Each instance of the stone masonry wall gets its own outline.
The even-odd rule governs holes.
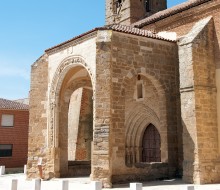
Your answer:
[[[215,72],[216,66],[214,60],[214,31],[213,20],[210,21],[201,33],[195,40],[193,43],[193,51],[194,73],[195,94],[196,110],[196,119],[197,131],[198,151],[200,166],[200,173],[201,171],[200,182],[203,183],[213,183],[220,182],[220,176],[218,156],[218,134],[217,115],[216,92],[216,87]]]
[[[195,25],[192,31],[184,38],[180,40],[179,48],[180,70],[181,107],[182,111],[183,131],[183,148],[184,152],[183,173],[183,179],[188,182],[197,183],[195,184],[219,182],[219,172],[218,149],[218,137],[217,114],[216,93],[215,70],[216,67],[214,59],[214,26],[211,17],[200,21]]]
[[[123,0],[121,3],[117,8],[115,0],[106,0],[106,25],[117,23],[119,23],[123,25],[129,25],[147,16],[149,16],[161,10],[162,10],[166,9],[167,5],[167,4],[166,0],[158,0],[150,1],[150,8],[149,12],[146,11],[146,7],[145,2],[147,1],[127,0],[128,1]]]
[[[177,105],[179,97],[178,90],[178,72],[177,47],[175,43],[161,41],[114,32],[112,39],[112,132],[111,136],[112,146],[112,164],[113,182],[117,181],[130,180],[149,180],[166,177],[173,176],[181,170],[178,165],[178,140],[177,131],[182,129],[180,125]],[[130,81],[137,78],[138,75],[143,76],[152,83],[157,92],[160,97],[159,103],[161,107],[159,115],[157,110],[155,110],[159,122],[159,126],[155,126],[160,129],[162,136],[166,139],[165,146],[161,149],[164,149],[164,153],[163,157],[168,159],[163,160],[163,164],[137,164],[130,167],[125,166],[125,147],[126,137],[125,114],[127,103],[125,106],[125,94],[129,88],[133,88]],[[135,112],[134,106],[128,109],[134,109],[134,114]],[[146,86],[146,90],[151,89]],[[141,139],[141,135],[137,138]]]
[[[48,58],[46,54],[37,60],[32,66],[31,75],[31,80],[30,101],[29,105],[30,113],[29,130],[28,149],[28,164],[27,162],[28,176],[30,178],[34,178],[38,177],[38,173],[37,164],[38,157],[43,157],[43,170],[45,173],[45,163],[50,164],[47,160],[47,151],[46,147],[47,141],[47,121],[46,112],[47,114],[46,105],[47,96],[48,76]]]
[[[196,7],[187,10],[178,14],[176,14],[161,20],[148,25],[143,27],[145,29],[151,30],[155,30],[156,32],[163,31],[176,32],[178,37],[180,37],[186,35],[199,20],[205,18],[209,16],[212,16],[214,21],[215,39],[215,62],[218,69],[220,66],[220,36],[220,19],[219,21],[220,13],[220,1],[218,0],[216,1],[210,1],[206,3]]]
[[[104,187],[112,187],[111,181],[112,171],[112,151],[111,147],[112,147],[111,143],[112,139],[111,138],[112,132],[111,106],[112,98],[111,71],[112,67],[111,66],[111,39],[112,31],[99,31],[97,37],[96,46],[96,77],[95,92],[94,96],[95,100],[94,111],[94,119],[95,119],[93,135],[94,139],[92,153],[92,169],[91,178],[94,180],[101,180]]]
[[[153,124],[159,131],[161,135],[162,143],[162,161],[166,161],[167,159],[166,149],[163,145],[167,144],[166,137],[166,130],[162,130],[160,126],[160,121],[163,116],[162,110],[165,104],[165,98],[158,94],[158,90],[154,85],[147,77],[143,75],[138,75],[140,76],[131,78],[129,82],[125,88],[125,120],[126,136],[125,140],[126,150],[125,156],[126,166],[132,167],[137,163],[142,162],[142,139],[143,133],[149,124]],[[142,92],[138,91],[142,94],[142,99],[138,97],[137,87],[141,82],[142,88]],[[163,111],[166,113],[166,110]]]
[[[216,68],[220,68],[220,19],[219,21],[220,13],[220,1],[218,0],[216,1],[210,1],[206,3],[196,7],[187,10],[178,14],[173,15],[164,19],[158,21],[143,27],[145,29],[151,30],[155,30],[156,32],[163,31],[176,32],[178,37],[180,37],[186,35],[199,20],[205,18],[209,16],[212,16],[214,21],[215,39],[215,58]]]
[[[215,18],[216,22],[218,22],[219,14],[220,7],[219,0],[215,1],[210,1],[195,7],[186,10],[180,13],[178,13],[160,20],[153,23],[147,25],[143,27],[143,29],[154,30],[157,32],[161,31],[165,31],[176,32],[178,36],[182,36],[186,34],[192,29],[193,25],[201,19],[205,18],[209,16],[213,16]]]
[[[207,29],[201,34],[199,35],[197,40],[193,42],[193,46],[187,44],[184,49],[181,45],[180,57],[181,55],[180,66],[185,57],[185,68],[180,68],[180,82],[182,84],[187,84],[184,82],[188,79],[192,80],[192,83],[187,86],[192,86],[195,82],[194,92],[190,90],[181,93],[182,114],[185,124],[183,135],[184,140],[182,145],[186,147],[184,152],[185,158],[184,165],[185,169],[184,174],[184,180],[196,183],[212,183],[213,181],[217,182],[218,174],[219,170],[218,163],[216,159],[216,154],[220,152],[220,127],[219,129],[220,117],[219,112],[220,98],[219,92],[220,86],[219,80],[220,72],[220,44],[220,0],[215,1],[211,1],[190,9],[184,11],[143,27],[146,29],[153,29],[157,31],[164,31],[176,32],[179,37],[183,36],[187,37],[187,35],[196,23],[200,20],[212,16],[213,22],[212,31],[208,34]],[[192,167],[192,163],[187,167],[194,155],[189,153],[194,149],[198,149],[195,154],[201,155],[195,159],[197,167],[194,171],[198,173],[193,175]],[[197,142],[198,140],[198,146],[204,147],[203,148],[192,146],[192,141]],[[206,150],[211,149],[211,154],[204,156],[206,154]],[[189,65],[191,61],[195,63],[196,67],[192,64],[190,69]],[[193,127],[185,127],[188,125],[196,127],[193,132]],[[189,121],[190,117],[195,117],[194,120]],[[181,76],[185,71],[187,71],[184,76]],[[208,134],[203,134],[206,130]],[[217,124],[216,117],[219,119]],[[204,157],[208,158],[205,162]],[[215,89],[217,86],[217,95]],[[194,104],[194,108],[190,107]],[[205,121],[201,118],[206,118]],[[189,67],[185,70],[187,65]],[[214,160],[212,162],[210,157]],[[216,70],[213,70],[215,66]],[[218,133],[218,139],[216,136]],[[209,175],[207,171],[207,170],[209,170]],[[197,165],[201,164],[200,167]]]
[[[68,176],[68,134],[68,130],[66,130],[68,125],[68,115],[69,101],[72,93],[77,89],[86,86],[90,88],[93,87],[90,85],[94,84],[94,80],[96,68],[96,51],[96,47],[95,40],[96,32],[93,32],[79,39],[71,41],[64,45],[45,52],[48,54],[48,68],[41,72],[44,73],[47,69],[48,75],[47,81],[48,93],[48,100],[46,108],[47,112],[47,119],[48,131],[47,135],[48,139],[48,144],[44,144],[46,148],[48,145],[46,168],[45,172],[47,172],[46,178],[58,177],[63,176]],[[69,86],[64,86],[65,78],[67,78],[67,83],[69,79],[70,81]],[[36,111],[42,111],[40,107],[36,107]],[[38,79],[33,78],[33,80],[38,81]],[[44,84],[45,80],[41,83]],[[36,97],[32,97],[33,99]]]

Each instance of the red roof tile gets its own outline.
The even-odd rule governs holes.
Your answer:
[[[0,109],[9,110],[28,110],[29,108],[29,106],[25,104],[20,103],[13,101],[0,98]]]
[[[111,30],[120,32],[124,33],[131,34],[139,36],[141,36],[149,38],[157,39],[166,41],[170,41],[175,42],[174,40],[171,40],[167,38],[162,37],[156,34],[155,32],[147,30],[136,28],[135,28],[131,26],[123,25],[113,24],[115,25],[106,26],[106,28],[111,29]]]
[[[131,34],[139,36],[161,40],[167,41],[174,42],[173,40],[159,36],[153,32],[148,30],[141,29],[132,27],[132,26],[121,25],[117,24],[112,24],[114,25],[103,26],[105,27],[99,27],[82,34],[73,38],[69,40],[59,44],[55,46],[45,50],[45,52],[47,52],[56,48],[60,47],[60,46],[68,44],[68,43],[78,39],[91,33],[96,31],[103,30],[111,30],[124,33]]]
[[[153,15],[139,21],[133,24],[132,25],[139,28],[144,27],[144,26],[158,21],[173,15],[184,11],[200,5],[207,2],[212,1],[214,0],[190,0],[192,1],[188,1],[173,7],[159,12]]]

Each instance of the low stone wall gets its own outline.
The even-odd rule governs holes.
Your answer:
[[[112,178],[112,183],[121,183],[139,181],[150,181],[155,180],[168,179],[170,175],[169,174],[169,167],[167,163],[137,163],[127,174],[113,175]]]

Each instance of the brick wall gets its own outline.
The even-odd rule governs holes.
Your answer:
[[[167,31],[176,32],[178,36],[181,36],[186,34],[191,30],[193,25],[199,20],[212,15],[215,20],[219,20],[219,12],[220,8],[219,1],[210,1],[208,2],[203,4],[186,10],[182,12],[165,18],[155,22],[147,25],[142,28],[146,29],[155,30],[156,32],[163,31]]]
[[[150,30],[154,30],[157,32],[163,31],[176,32],[177,36],[180,37],[186,35],[199,20],[205,18],[209,16],[212,16],[214,21],[214,26],[215,30],[214,34],[215,42],[215,59],[216,67],[220,69],[220,19],[219,21],[220,13],[220,5],[219,1],[210,1],[206,3],[201,5],[187,10],[178,14],[175,14],[166,18],[145,26],[142,28]]]
[[[29,116],[29,111],[9,110],[0,110],[0,125],[1,123],[2,114],[7,114],[14,115],[14,127],[4,127],[0,126],[0,144],[12,144],[13,148],[12,157],[0,158],[0,165],[5,165],[7,169],[8,168],[23,167],[27,162],[28,142],[28,136]]]
[[[219,53],[220,32],[220,19],[219,21],[220,13],[220,5],[219,1],[210,1],[206,3],[201,5],[187,10],[178,14],[175,14],[166,18],[160,20],[151,24],[144,26],[143,29],[155,30],[156,32],[165,31],[176,32],[178,37],[180,37],[187,34],[192,28],[195,24],[197,22],[201,19],[203,19],[209,16],[212,16],[214,21],[215,33],[215,55],[218,59],[218,68],[220,64]],[[215,61],[217,63],[217,59]]]
[[[93,108],[92,94],[92,90],[91,90],[84,88],[83,89],[81,103],[80,113],[79,122],[78,128],[78,133],[76,145],[76,154],[75,156],[76,160],[85,161],[90,161],[91,159],[91,142],[93,138],[93,111],[92,106]]]

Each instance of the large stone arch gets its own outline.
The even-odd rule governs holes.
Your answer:
[[[50,119],[48,131],[49,133],[48,142],[48,146],[51,147],[57,147],[58,144],[57,143],[55,139],[55,131],[56,122],[58,118],[55,118],[56,114],[56,109],[59,96],[59,94],[64,78],[70,69],[77,66],[81,66],[85,68],[88,72],[90,76],[92,82],[92,86],[94,86],[94,75],[89,67],[81,56],[71,56],[66,58],[60,63],[60,64],[55,73],[52,81],[50,86],[49,95],[49,104],[50,108],[49,117]],[[93,87],[93,92],[95,92],[94,88]]]
[[[145,68],[138,69],[134,69],[130,70],[126,76],[123,81],[123,85],[124,91],[130,85],[130,81],[139,75],[146,77],[146,79],[150,81],[155,88],[157,92],[159,98],[161,114],[159,116],[154,110],[149,107],[145,105],[141,104],[135,106],[135,103],[129,106],[136,109],[131,109],[127,116],[128,119],[125,120],[126,133],[125,135],[126,143],[125,141],[126,153],[126,165],[131,166],[135,163],[140,162],[141,152],[141,145],[144,132],[146,128],[149,124],[153,124],[159,132],[161,137],[161,162],[168,162],[168,142],[167,135],[168,131],[166,101],[166,91],[169,90],[169,86],[159,78],[150,71]],[[127,163],[127,158],[129,160]]]
[[[68,164],[65,160],[65,164],[62,165],[62,159],[66,159],[65,156],[60,157],[61,151],[60,146],[62,146],[60,129],[61,129],[61,117],[63,117],[62,112],[68,113],[68,107],[70,98],[72,93],[77,89],[83,87],[87,87],[91,88],[94,95],[94,75],[89,67],[81,56],[72,56],[68,57],[61,62],[54,75],[52,82],[50,86],[49,97],[49,103],[50,109],[48,115],[49,120],[48,125],[48,147],[54,149],[53,157],[55,167],[54,171],[55,175],[59,177],[61,175],[65,176],[67,171]],[[74,77],[73,73],[81,72],[88,73],[84,76],[78,76]],[[66,121],[63,123],[67,122],[65,117],[64,120]],[[68,162],[68,157],[67,160]]]

